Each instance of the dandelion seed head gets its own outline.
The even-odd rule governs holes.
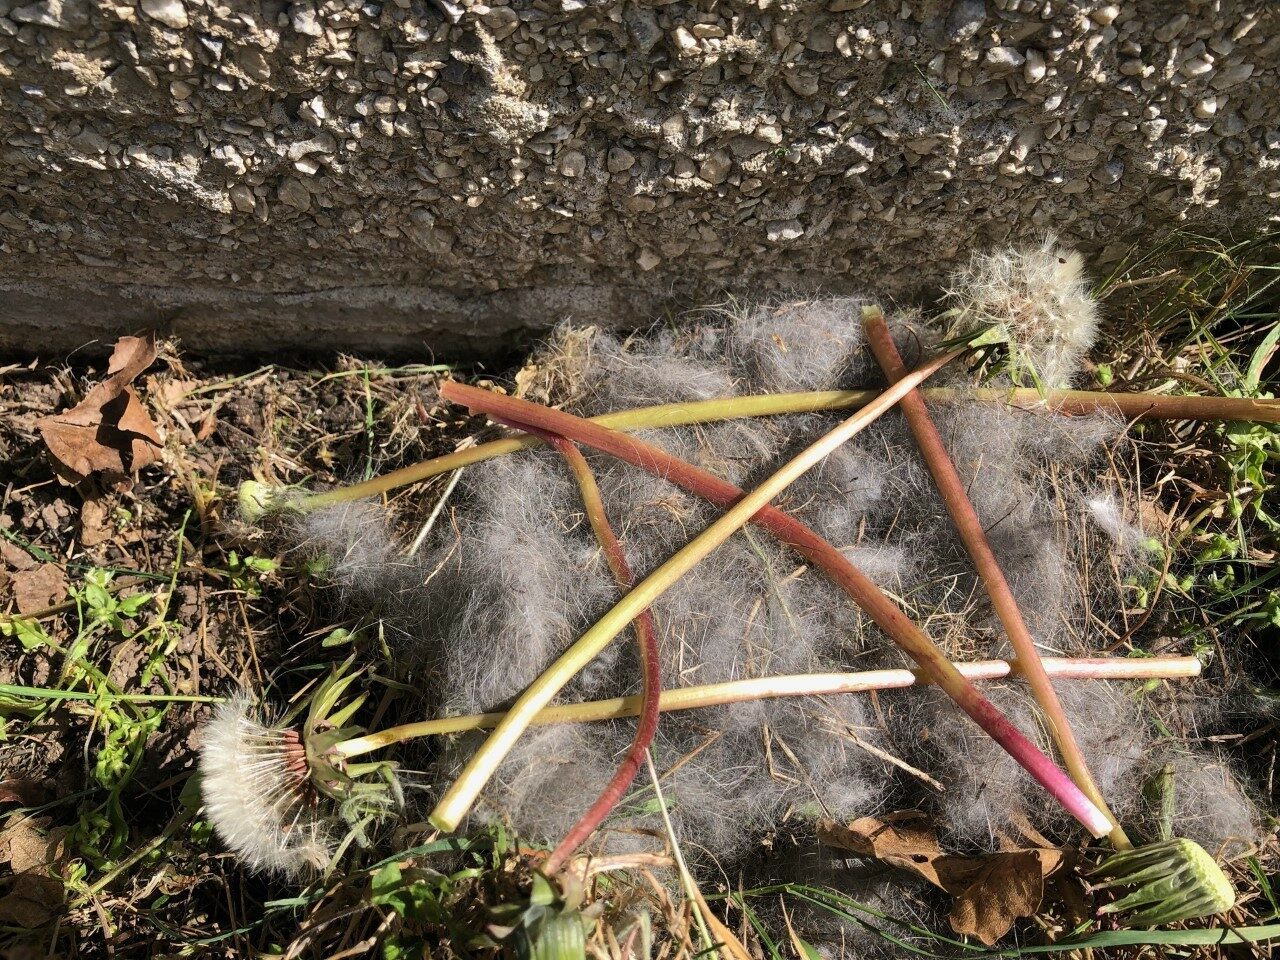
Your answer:
[[[243,864],[251,869],[297,876],[326,867],[331,857],[331,845],[324,820],[317,812],[308,783],[305,749],[296,731],[271,725],[249,696],[241,694],[220,705],[213,719],[204,727],[200,756],[204,805],[217,834]]]
[[[994,323],[1025,361],[1029,362],[1045,387],[1066,386],[1079,371],[1082,360],[1096,339],[1099,320],[1098,310],[1083,274],[1083,260],[1078,253],[1061,248],[1051,235],[1038,246],[1002,249],[973,255],[968,265],[953,273],[947,295],[952,305],[960,310],[964,327]]]

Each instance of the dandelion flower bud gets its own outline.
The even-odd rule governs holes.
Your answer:
[[[272,508],[276,495],[272,487],[255,480],[248,480],[241,484],[237,492],[237,504],[240,516],[247,522],[257,522]]]

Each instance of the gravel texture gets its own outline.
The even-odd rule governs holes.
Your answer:
[[[420,0],[265,0],[0,0],[0,349],[61,349],[151,323],[180,336],[196,351],[350,347],[384,351],[481,352],[565,317],[636,324],[691,304],[772,291],[869,290],[903,299],[932,294],[946,269],[980,245],[1055,232],[1087,254],[1095,271],[1129,248],[1179,228],[1238,238],[1276,224],[1280,195],[1280,14],[1265,0],[959,0],[649,3],[543,0],[476,4]]]

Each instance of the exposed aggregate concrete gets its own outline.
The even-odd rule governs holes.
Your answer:
[[[564,318],[640,324],[669,308],[778,289],[928,296],[947,268],[975,247],[1054,231],[1102,264],[1178,228],[1236,238],[1276,225],[1280,196],[1280,18],[1267,0],[866,0],[642,3],[576,0],[458,3],[448,0],[249,2],[245,0],[0,0],[0,349],[69,349],[87,339],[158,322],[197,350],[250,350],[286,346],[483,352],[514,332]]]

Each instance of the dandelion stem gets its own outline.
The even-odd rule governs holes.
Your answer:
[[[836,695],[906,688],[931,683],[921,669],[896,668],[848,673],[823,673],[756,678],[663,690],[658,700],[661,712],[674,712],[763,699]],[[1050,676],[1063,681],[1172,679],[1198,677],[1202,666],[1196,657],[1161,657],[1041,658],[1042,666]],[[333,748],[338,758],[349,759],[422,737],[492,729],[506,716],[505,711],[440,718],[400,725],[344,741]],[[640,715],[644,697],[637,695],[546,707],[535,716],[533,725],[580,723],[613,720]],[[1024,673],[1018,660],[987,660],[955,664],[959,672],[970,681],[991,681]]]
[[[911,391],[898,405],[910,428],[946,508],[985,587],[1022,668],[1022,673],[1046,718],[1065,765],[1074,782],[1111,821],[1110,840],[1119,851],[1133,848],[1131,842],[1106,804],[1092,776],[1015,599],[957,469],[919,391]],[[863,310],[863,322],[871,348],[890,383],[899,381],[908,373],[881,311],[873,307]]]
[[[966,680],[931,639],[881,590],[832,545],[801,522],[762,501],[719,478],[639,440],[559,411],[450,381],[441,388],[443,397],[512,423],[526,423],[600,449],[722,505],[735,506],[709,530],[733,531],[722,523],[731,516],[737,521],[747,503],[760,523],[832,577],[927,674],[948,695],[1096,837],[1110,832],[1110,822],[1067,776]],[[522,729],[555,692],[550,681],[544,687],[539,680],[523,695],[524,709],[490,738],[499,741],[491,751],[481,750],[437,808],[440,818],[432,822],[453,829],[500,761],[503,738],[515,729]],[[880,413],[899,397],[901,388],[940,363],[937,359],[893,386],[862,413]],[[646,584],[676,574],[672,559],[628,597],[650,601],[660,590],[646,597]],[[599,640],[599,623],[580,642],[584,651]],[[552,670],[566,671],[572,661],[568,653]],[[605,618],[623,615],[625,601]],[[846,427],[862,418],[856,416],[841,426]]]
[[[1057,390],[982,388],[973,389],[925,388],[920,392],[930,401],[960,401],[968,399],[1003,404],[1031,411],[1050,411],[1075,415],[1098,411],[1111,412],[1129,419],[1230,420],[1280,423],[1280,401],[1244,398]],[[878,390],[854,390],[766,394],[651,406],[606,414],[591,419],[599,425],[622,431],[673,427],[741,418],[810,412],[858,409],[874,401]],[[542,441],[532,437],[506,437],[401,468],[372,479],[305,497],[296,505],[305,511],[379,495],[482,461],[539,445]]]
[[[803,451],[748,495],[732,487],[733,495],[722,502],[732,503],[726,513],[652,573],[592,627],[519,697],[515,704],[438,803],[428,819],[441,830],[454,831],[512,746],[542,708],[618,634],[631,620],[742,526],[808,469],[876,419],[908,391],[962,352],[954,351],[930,361]],[[576,440],[580,439],[552,424],[536,422],[533,417],[555,410],[453,383],[444,386],[457,388],[456,394],[441,394],[447,399],[477,395],[480,402],[494,405],[486,411],[522,428],[525,424]],[[566,415],[570,431],[583,422]],[[1082,793],[1079,799],[1092,808]]]
[[[644,609],[633,622],[641,665],[643,693],[641,697],[640,720],[627,753],[603,791],[550,855],[544,865],[546,874],[553,875],[605,819],[623,797],[637,774],[656,732],[660,716],[661,661],[652,611]],[[597,483],[589,465],[575,443],[547,433],[542,438],[552,444],[567,462],[578,484],[588,519],[615,579],[625,592],[634,586],[634,575],[608,518]]]

